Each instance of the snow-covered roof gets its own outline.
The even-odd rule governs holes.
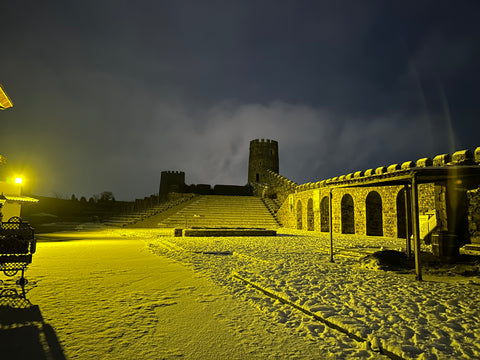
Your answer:
[[[38,202],[39,200],[34,198],[25,196],[17,195],[14,196],[10,195],[4,195],[7,201],[27,202],[33,202],[31,203]]]

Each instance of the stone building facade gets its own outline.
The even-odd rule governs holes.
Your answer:
[[[389,237],[402,239],[409,238],[415,233],[427,242],[431,241],[435,235],[438,242],[448,238],[450,248],[456,248],[471,241],[480,243],[480,195],[476,189],[480,187],[480,146],[473,153],[468,150],[459,151],[452,154],[442,154],[432,158],[421,158],[415,162],[411,161],[352,173],[312,183],[298,184],[279,174],[278,141],[266,139],[257,139],[250,142],[250,149],[248,171],[248,182],[245,187],[219,186],[212,189],[209,185],[186,185],[184,172],[162,172],[160,195],[173,191],[200,193],[204,190],[213,195],[217,187],[221,193],[233,195],[254,195],[276,199],[280,206],[276,215],[284,227],[312,231],[365,236]],[[415,202],[411,201],[415,195]]]
[[[330,211],[329,198],[331,192],[332,200],[332,227],[333,233],[337,233],[405,238],[407,226],[406,222],[411,220],[410,209],[410,200],[404,186],[363,187],[359,188],[333,188],[325,186],[296,192],[289,195],[277,213],[280,221],[287,227],[291,228],[324,232],[330,232],[330,221],[329,217]],[[434,184],[421,184],[419,190],[419,213],[423,214],[433,210],[435,201],[434,196]],[[407,203],[405,203],[405,194],[407,194]]]
[[[263,189],[263,195],[277,198],[282,205],[276,214],[284,227],[311,231],[330,232],[330,222],[333,233],[366,236],[383,236],[404,239],[412,235],[412,225],[411,179],[417,176],[422,180],[415,185],[417,197],[420,237],[429,243],[431,236],[455,238],[455,244],[448,246],[458,247],[471,241],[480,243],[480,197],[477,189],[480,185],[480,147],[473,153],[468,150],[459,151],[453,154],[440,154],[433,159],[425,158],[374,169],[370,169],[316,182],[299,185],[268,168],[261,183],[255,185]],[[381,185],[376,186],[376,178]],[[330,210],[333,216],[330,220]]]

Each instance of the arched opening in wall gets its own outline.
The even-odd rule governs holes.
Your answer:
[[[371,191],[366,198],[366,234],[370,236],[383,236],[383,216],[382,201],[381,197],[379,193],[375,191]]]
[[[411,205],[410,194],[407,190],[407,209],[405,209],[405,189],[403,189],[398,192],[396,199],[397,223],[397,238],[407,238],[406,231],[407,233],[407,219],[409,224],[411,224]],[[410,225],[409,228],[409,238],[412,234],[412,230]]]
[[[322,198],[320,205],[320,231],[323,232],[329,232],[330,230],[329,207],[330,209],[329,202],[329,198],[330,197],[326,196]]]
[[[313,199],[310,198],[307,203],[307,230],[309,231],[313,231],[314,229],[314,216],[313,203]]]
[[[342,198],[341,203],[341,229],[343,234],[355,234],[354,211],[354,204],[352,196],[346,193]]]
[[[302,204],[300,200],[297,203],[297,229],[300,230],[303,228],[302,217]]]

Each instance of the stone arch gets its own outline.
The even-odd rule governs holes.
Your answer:
[[[329,232],[330,230],[330,222],[329,215],[330,211],[329,198],[328,196],[324,196],[321,201],[320,206],[320,231],[323,232]]]
[[[303,217],[302,204],[301,200],[298,200],[297,205],[297,228],[298,230],[302,230],[303,226],[302,215]]]
[[[313,231],[314,229],[314,217],[313,200],[314,199],[310,198],[307,203],[307,230],[309,231]]]
[[[343,234],[355,234],[355,223],[354,204],[352,196],[350,194],[346,194],[342,197],[341,204],[341,229]]]
[[[366,209],[366,235],[373,236],[383,236],[383,218],[382,199],[379,193],[375,191],[370,191],[367,196],[365,201]]]
[[[407,190],[407,209],[405,209],[405,188],[399,191],[396,198],[397,225],[397,238],[407,238],[407,218],[408,220],[408,224],[411,224],[411,205],[410,194]],[[412,235],[412,231],[411,226],[408,227],[409,237]]]

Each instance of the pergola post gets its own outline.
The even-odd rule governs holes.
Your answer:
[[[409,209],[408,198],[408,185],[405,185],[404,190],[405,211],[405,221],[406,241],[406,248],[407,256],[410,260],[411,258],[412,253],[411,249],[410,228],[410,224],[408,216]]]
[[[333,209],[332,202],[332,190],[330,187],[329,196],[329,222],[330,242],[330,262],[334,262],[333,253],[333,220],[332,207]]]
[[[415,262],[416,280],[422,281],[421,261],[420,246],[420,233],[419,222],[418,199],[418,190],[416,181],[415,174],[413,174],[411,180],[411,190],[412,228],[414,238],[415,256]]]

